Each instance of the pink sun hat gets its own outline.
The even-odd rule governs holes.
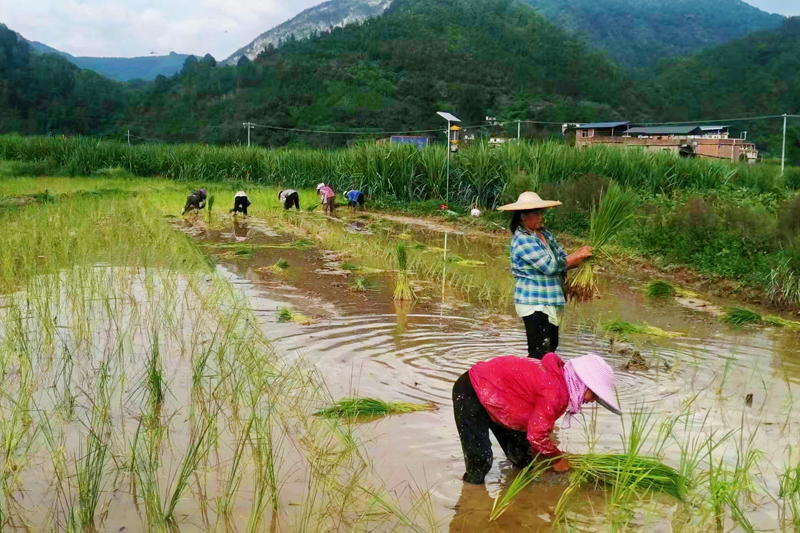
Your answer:
[[[622,415],[616,398],[614,382],[614,374],[613,370],[604,359],[595,354],[587,354],[587,355],[573,359],[571,361],[574,371],[583,382],[595,395],[599,404],[618,415]]]

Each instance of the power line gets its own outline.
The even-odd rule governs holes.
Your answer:
[[[288,128],[250,123],[252,126],[257,127],[282,131],[303,133],[326,134],[349,135],[396,135],[422,133],[442,132],[442,129],[437,129],[410,131],[362,131],[358,132],[350,131],[320,130],[311,130],[296,128]]]

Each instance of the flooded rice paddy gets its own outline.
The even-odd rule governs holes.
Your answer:
[[[623,452],[622,435],[631,435],[632,411],[651,413],[642,450],[700,480],[685,504],[660,496],[624,501],[608,487],[585,487],[570,499],[564,522],[555,527],[555,508],[569,484],[568,476],[550,473],[524,490],[499,521],[489,522],[494,497],[506,489],[517,473],[495,446],[495,461],[485,486],[467,486],[460,480],[464,467],[450,399],[452,382],[475,363],[500,355],[525,355],[524,331],[502,291],[510,292],[506,237],[463,229],[445,236],[443,225],[344,213],[344,221],[306,213],[240,220],[221,214],[213,225],[196,218],[164,220],[157,202],[172,203],[176,195],[145,200],[120,194],[108,198],[80,197],[57,199],[46,206],[20,205],[13,217],[0,210],[0,224],[15,224],[0,249],[0,368],[4,384],[0,400],[0,522],[14,531],[474,531],[794,531],[800,516],[800,490],[790,490],[800,432],[794,401],[800,385],[800,336],[788,328],[731,327],[718,320],[718,310],[735,303],[702,295],[655,301],[645,298],[646,272],[606,268],[602,299],[569,308],[558,353],[566,358],[596,351],[614,365],[624,418],[596,409],[567,431],[556,425],[555,437],[568,453]],[[337,399],[353,395],[436,405],[436,410],[366,421],[320,420],[313,412]],[[445,267],[411,273],[417,302],[396,305],[391,249],[404,240],[420,270],[440,256]],[[682,334],[675,338],[609,334],[601,326],[613,318]],[[286,307],[311,319],[307,325],[278,321],[278,309]]]
[[[511,313],[494,313],[479,304],[467,304],[459,293],[433,283],[419,283],[420,301],[410,305],[396,304],[391,300],[394,278],[390,273],[369,274],[371,289],[364,293],[351,290],[352,279],[360,274],[341,269],[348,252],[268,248],[293,241],[297,235],[260,231],[257,225],[237,224],[233,231],[212,232],[198,238],[206,244],[247,241],[254,249],[248,257],[223,256],[218,263],[228,279],[247,296],[269,338],[281,353],[305,358],[319,369],[333,398],[356,394],[388,400],[436,403],[436,412],[402,415],[359,425],[359,430],[386,486],[402,487],[409,480],[430,490],[442,531],[550,531],[556,505],[568,483],[564,475],[550,474],[524,491],[507,513],[494,523],[488,521],[495,495],[506,487],[517,473],[495,444],[495,461],[485,486],[467,486],[460,479],[464,466],[450,400],[453,381],[477,362],[501,355],[525,355],[526,349],[523,326]],[[643,295],[649,278],[638,272],[607,272],[601,299],[570,308],[558,352],[564,359],[592,352],[606,356],[614,367],[622,410],[650,411],[655,430],[648,434],[643,451],[660,444],[666,464],[681,467],[682,447],[697,435],[731,436],[713,452],[714,460],[734,465],[740,456],[749,452],[759,459],[739,500],[750,523],[758,530],[792,530],[791,518],[781,502],[776,502],[782,474],[796,457],[789,452],[800,436],[793,401],[800,383],[800,336],[792,331],[772,328],[732,328],[716,320],[713,309],[735,303],[716,299],[705,307],[696,305],[700,297],[654,303]],[[698,506],[656,498],[641,504],[626,521],[628,529],[652,531],[714,530],[721,518]],[[588,452],[588,440],[595,439],[595,452],[620,453],[628,417],[621,419],[602,409],[595,411],[596,435],[576,424],[568,431],[556,427],[555,434],[563,450],[577,454]],[[448,235],[448,253],[486,263],[476,268],[505,268],[505,237]],[[572,500],[568,525],[578,530],[612,530],[606,509],[608,494],[597,487]],[[444,247],[444,234],[428,227],[381,222],[355,228],[361,231],[376,230],[374,238],[402,238],[436,250]],[[683,335],[670,339],[603,334],[600,325],[611,318],[646,323]],[[280,306],[289,306],[316,320],[308,326],[277,322],[276,313]],[[674,428],[674,439],[662,444],[657,422],[684,413]],[[724,530],[746,529],[725,517],[722,522]],[[289,263],[285,271],[268,268],[281,258]],[[628,364],[637,352],[645,366]],[[332,220],[320,220],[320,224],[342,224]]]

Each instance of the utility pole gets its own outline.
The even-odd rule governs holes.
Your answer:
[[[251,145],[251,140],[250,131],[254,128],[255,124],[248,122],[244,123],[243,122],[243,127],[247,129],[247,146],[250,147]]]
[[[781,171],[781,175],[784,175],[785,163],[786,140],[787,122],[787,114],[783,113],[783,139],[782,150]]]
[[[519,143],[520,139],[521,126],[521,122],[519,119],[517,122],[518,126],[517,131],[517,140]]]
[[[127,145],[130,146],[131,146],[130,139],[130,130],[127,130]]]
[[[451,122],[448,118],[448,124],[446,133],[447,143],[447,174],[446,197],[446,204],[448,204],[448,210],[449,208],[449,192],[450,170],[449,172],[450,164],[450,150],[451,152],[450,134]]]

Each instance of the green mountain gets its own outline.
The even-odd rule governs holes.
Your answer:
[[[80,69],[64,58],[54,54],[35,53],[29,44],[16,33],[0,23],[0,132],[19,132],[27,134],[83,134],[102,135],[115,128],[115,118],[128,111],[128,93],[122,85],[108,80],[94,72]]]
[[[292,39],[303,39],[315,32],[322,32],[334,27],[340,27],[380,15],[390,5],[392,0],[331,0],[308,9],[289,20],[262,34],[249,44],[238,50],[222,63],[226,65],[236,65],[240,58],[244,56],[251,60],[271,46],[276,48],[283,42]]]
[[[580,35],[593,46],[604,50],[623,66],[636,68],[653,67],[661,60],[668,57],[690,55],[700,50],[722,44],[758,30],[778,28],[786,17],[766,13],[740,0],[521,0],[559,26],[576,35]]]
[[[159,79],[150,91],[143,91],[130,116],[134,126],[155,139],[241,142],[243,121],[284,128],[324,128],[396,131],[438,129],[443,126],[435,111],[452,111],[468,124],[483,123],[486,115],[558,121],[576,117],[584,120],[642,116],[642,112],[619,68],[604,56],[573,39],[527,7],[512,0],[396,0],[383,16],[299,40],[290,40],[277,49],[268,49],[252,61],[242,60],[239,67],[204,68],[200,65],[188,65],[178,79]],[[257,143],[277,145],[290,142],[298,137],[279,130],[257,129],[252,132]],[[305,135],[304,142],[345,143],[346,136]]]
[[[649,92],[649,104],[656,116],[669,120],[693,120],[730,117],[735,118],[782,114],[800,114],[800,17],[788,18],[782,27],[776,30],[759,32],[688,58],[675,60],[663,66],[654,82],[654,86]],[[739,125],[749,132],[751,137],[762,140],[761,147],[771,156],[780,156],[782,120],[774,119]],[[789,121],[788,143],[793,159],[800,162],[800,119]]]
[[[74,56],[55,49],[37,41],[26,41],[33,50],[39,53],[60,55],[82,69],[91,70],[111,80],[123,82],[137,79],[151,81],[155,79],[158,75],[171,76],[180,70],[189,55],[172,52],[168,55],[162,56],[153,55],[144,57],[124,58]]]

